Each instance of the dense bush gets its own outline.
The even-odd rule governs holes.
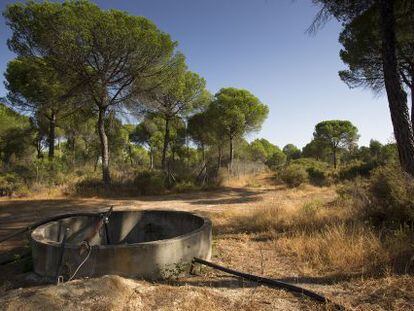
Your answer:
[[[54,160],[44,159],[34,161],[33,165],[30,167],[31,173],[32,178],[34,178],[34,182],[51,186],[62,185],[72,180],[72,173],[73,173],[65,162],[58,158],[52,159]]]
[[[179,182],[178,182],[173,186],[172,191],[178,193],[182,193],[186,192],[195,191],[201,189],[201,187],[197,186],[194,182],[190,181],[181,181]]]
[[[350,200],[351,205],[362,218],[369,221],[376,226],[385,226],[389,228],[398,228],[402,225],[414,226],[414,180],[400,169],[396,164],[379,167],[372,171],[371,177],[368,179],[359,178],[342,186],[339,190],[340,197]]]
[[[25,190],[25,186],[23,182],[19,176],[17,174],[13,173],[8,173],[0,175],[0,196],[10,196],[14,194],[16,192],[21,192]]]
[[[302,158],[290,162],[293,164],[302,166],[306,171],[308,175],[308,179],[311,184],[318,186],[327,186],[332,183],[332,179],[331,172],[327,163],[319,161],[314,159],[308,158]]]
[[[373,160],[368,161],[370,162],[354,161],[353,161],[341,167],[338,176],[341,181],[346,180],[351,180],[359,176],[364,177],[368,177],[374,168],[375,169],[379,165],[377,161]]]
[[[276,170],[286,163],[287,158],[285,153],[283,153],[280,149],[276,149],[274,153],[270,156],[266,162],[266,164],[270,169],[275,170]]]
[[[307,171],[309,178],[309,182],[314,185],[317,186],[327,186],[331,183],[331,179],[328,172],[319,168],[313,167],[307,169]]]
[[[379,168],[374,171],[368,187],[368,191],[371,201],[367,210],[368,216],[376,223],[387,223],[399,225],[403,223],[409,223],[412,225],[414,222],[414,179],[401,171],[400,167],[392,165]]]
[[[161,194],[166,191],[167,177],[165,173],[161,171],[156,170],[152,171],[146,170],[146,171],[139,172],[134,181],[138,194],[146,195],[157,194]]]
[[[68,192],[71,194],[83,196],[104,196],[106,193],[107,189],[104,189],[102,181],[97,177],[87,176],[86,176],[74,184],[72,189]]]
[[[284,168],[281,172],[280,176],[281,180],[285,183],[290,187],[297,187],[308,180],[308,174],[303,166],[296,164],[291,164]]]
[[[0,196],[21,195],[25,195],[31,192],[37,192],[40,190],[49,189],[49,190],[57,186],[67,185],[73,183],[75,175],[61,159],[57,158],[53,160],[43,159],[37,159],[30,163],[28,163],[9,165],[0,172]],[[85,173],[86,167],[82,171],[82,175],[86,175]]]

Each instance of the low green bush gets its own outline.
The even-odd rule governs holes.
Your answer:
[[[338,177],[341,181],[354,179],[357,177],[369,177],[371,173],[375,168],[379,166],[379,164],[375,161],[364,162],[362,161],[353,161],[341,167],[339,171]]]
[[[367,216],[373,220],[375,224],[384,223],[394,224],[398,226],[403,223],[407,223],[414,224],[414,179],[405,173],[396,165],[391,165],[382,167],[381,167],[373,171],[368,189],[371,203],[368,205]]]
[[[322,187],[323,186],[327,186],[331,184],[332,183],[332,179],[328,171],[313,167],[307,169],[307,171],[309,178],[309,182],[313,185]]]
[[[274,153],[266,160],[266,164],[270,169],[275,170],[276,170],[285,164],[287,159],[286,154],[281,151],[280,149],[276,149]]]
[[[134,183],[137,189],[138,194],[145,195],[161,194],[166,191],[167,177],[165,173],[161,171],[155,171],[157,170],[151,171],[147,170],[145,171],[139,172],[135,178]]]
[[[326,186],[330,185],[333,181],[329,167],[327,163],[319,161],[314,159],[308,158],[303,158],[291,161],[291,164],[299,165],[303,167],[306,171],[308,175],[308,180],[312,185],[319,186]]]
[[[308,174],[303,166],[296,164],[290,164],[281,171],[280,176],[281,180],[291,188],[300,186],[301,184],[306,182],[308,179]]]
[[[399,166],[394,164],[379,167],[373,170],[369,179],[357,178],[353,181],[347,182],[337,190],[341,198],[348,200],[350,205],[356,213],[358,217],[370,222],[372,225],[395,229],[399,228],[403,225],[408,225],[414,228],[414,181],[412,177],[403,172]]]
[[[172,189],[173,192],[180,193],[189,192],[193,191],[200,190],[200,187],[195,184],[194,182],[190,181],[182,181],[175,183]]]
[[[27,190],[24,183],[18,175],[14,173],[6,173],[0,175],[0,196],[10,196],[16,193],[21,193]]]
[[[86,176],[77,182],[73,185],[73,190],[69,191],[71,195],[72,194],[89,197],[90,196],[100,196],[105,194],[105,191],[103,183],[100,178],[90,176]]]
[[[20,174],[21,176],[25,176],[25,178],[28,183],[32,183],[41,184],[47,186],[57,186],[65,184],[72,181],[74,176],[73,172],[63,160],[56,158],[52,160],[46,159],[38,159],[32,163],[32,165],[27,168],[27,172],[24,174]]]

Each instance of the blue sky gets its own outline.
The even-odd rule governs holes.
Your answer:
[[[263,137],[280,146],[293,143],[301,147],[310,141],[315,124],[322,120],[333,119],[348,119],[358,127],[361,135],[360,144],[366,145],[372,137],[385,143],[392,140],[392,128],[385,96],[375,96],[368,90],[356,89],[350,90],[339,78],[337,72],[344,67],[339,57],[340,45],[337,40],[341,25],[333,21],[328,24],[313,37],[305,33],[317,11],[310,0],[118,0],[94,0],[103,9],[115,8],[146,17],[150,19],[179,42],[179,49],[186,55],[189,68],[207,79],[207,87],[213,93],[224,87],[229,86],[248,89],[270,108],[269,116],[260,132],[249,136],[249,140],[259,137]],[[10,33],[2,17],[0,24],[0,71],[4,72],[7,62],[15,56],[8,50],[6,41]],[[15,1],[0,0],[2,11],[7,4]],[[6,92],[2,82],[0,88],[0,96],[4,96]]]

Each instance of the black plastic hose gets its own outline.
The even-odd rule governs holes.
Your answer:
[[[218,270],[240,277],[251,281],[267,285],[271,287],[279,288],[287,290],[293,292],[301,294],[319,302],[324,303],[332,307],[336,310],[347,310],[342,306],[334,303],[327,298],[315,292],[287,283],[273,279],[268,278],[254,275],[227,268],[213,263],[199,258],[194,258],[193,261],[194,263],[198,263],[212,268]]]

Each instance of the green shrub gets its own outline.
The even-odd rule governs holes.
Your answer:
[[[289,165],[283,169],[280,175],[281,180],[285,183],[290,187],[297,187],[308,180],[308,174],[303,166],[296,164],[293,164]]]
[[[340,180],[351,180],[359,176],[364,177],[368,177],[375,168],[378,167],[378,163],[375,161],[364,162],[360,161],[353,161],[342,167],[341,168],[339,172],[339,176],[338,176]]]
[[[327,186],[331,184],[332,183],[332,179],[327,171],[312,167],[307,169],[307,171],[309,178],[309,182],[314,185],[322,187],[323,186]]]
[[[90,176],[86,176],[77,182],[73,185],[73,190],[69,191],[73,194],[89,197],[90,196],[102,196],[106,194],[106,190],[102,181],[100,178]]]
[[[25,186],[23,182],[17,174],[11,173],[0,174],[0,196],[10,196],[18,192],[20,192],[24,191]]]
[[[161,171],[142,171],[135,177],[134,183],[137,188],[138,193],[144,195],[163,194],[166,190],[167,178],[165,173]]]
[[[190,181],[180,181],[173,186],[172,191],[178,193],[182,193],[192,191],[200,190],[200,187],[196,186],[194,182]]]
[[[338,189],[338,192],[343,199],[350,201],[350,205],[358,216],[368,221],[375,226],[383,226],[394,229],[406,224],[414,226],[414,182],[413,178],[404,173],[398,165],[388,165],[379,167],[373,170],[370,179],[356,178],[354,181],[346,183]]]
[[[342,183],[337,186],[336,191],[338,193],[340,201],[345,202],[349,202],[355,210],[355,207],[362,206],[366,205],[369,200],[368,199],[367,188],[369,183],[368,179],[360,178],[362,177],[358,177],[351,181],[346,181]]]
[[[37,159],[30,168],[31,171],[30,176],[30,182],[34,182],[38,184],[53,186],[62,185],[68,182],[72,181],[73,177],[72,171],[70,170],[65,162],[58,158],[52,160],[48,159]]]
[[[329,165],[327,163],[308,158],[302,158],[290,162],[293,164],[302,166],[306,170],[308,177],[310,183],[316,186],[327,186],[331,184],[332,180],[331,173],[329,169]]]
[[[274,153],[266,160],[266,164],[269,168],[273,170],[277,170],[280,167],[286,163],[286,158],[287,160],[286,154],[281,151],[280,149],[276,149]]]
[[[414,224],[414,182],[413,178],[404,173],[397,165],[391,165],[378,168],[373,172],[368,189],[370,200],[367,211],[367,216],[372,219],[376,223],[381,223],[396,224],[397,226],[403,223],[409,223]]]

